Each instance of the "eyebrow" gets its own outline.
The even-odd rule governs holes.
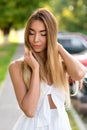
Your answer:
[[[44,32],[48,30],[46,30],[40,30],[40,32]],[[29,30],[34,31],[34,29],[30,28],[29,29]]]

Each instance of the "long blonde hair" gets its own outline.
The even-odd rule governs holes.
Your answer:
[[[69,89],[67,77],[66,72],[66,70],[63,64],[62,59],[59,53],[58,53],[57,36],[57,31],[58,33],[57,26],[58,26],[56,20],[54,16],[51,12],[46,9],[42,8],[41,8],[37,10],[29,17],[25,30],[25,36],[24,38],[25,42],[24,40],[25,49],[30,50],[31,50],[34,56],[38,62],[40,66],[40,78],[41,80],[45,80],[46,72],[50,74],[51,78],[51,79],[53,83],[56,87],[64,87],[67,93],[69,93]],[[34,51],[29,42],[29,30],[30,24],[31,24],[33,20],[41,20],[44,24],[46,28],[47,32],[47,40],[46,57],[46,61],[45,66],[43,63],[38,54],[35,52]],[[29,82],[32,72],[31,68],[25,63],[23,63],[23,77],[26,87],[29,88]]]

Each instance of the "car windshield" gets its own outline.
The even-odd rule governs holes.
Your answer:
[[[65,46],[69,47],[70,45],[71,40],[69,39],[63,39],[59,38],[58,41],[60,43],[64,46]]]
[[[83,47],[85,45],[83,45],[81,40],[76,38],[72,38],[71,41],[71,45],[77,47]]]
[[[84,45],[80,39],[76,38],[59,38],[58,41],[60,43],[64,46],[69,47],[78,47],[79,48],[84,47]]]

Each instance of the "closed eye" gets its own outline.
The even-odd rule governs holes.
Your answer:
[[[29,29],[29,35],[34,35],[36,33],[34,31],[30,31]]]
[[[41,34],[41,36],[47,36],[46,32],[45,34]]]
[[[41,36],[47,36],[47,32],[48,31],[44,30],[39,31],[41,32]]]
[[[40,30],[40,32],[39,32],[41,36],[47,36],[47,31],[45,30]],[[29,31],[29,35],[35,35],[35,31],[34,30],[30,28]]]

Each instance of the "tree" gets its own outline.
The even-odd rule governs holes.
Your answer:
[[[59,25],[59,26],[61,30],[76,31],[83,31],[83,30],[87,32],[87,1],[85,0],[54,0],[57,2],[53,2],[53,6],[52,6],[54,9],[54,11],[57,17],[58,17]]]
[[[6,0],[0,0],[0,13],[1,11],[0,16],[0,29],[2,29],[4,33],[4,35],[8,35],[9,32],[11,28],[19,29],[20,28],[24,27],[25,24],[28,18],[32,11],[39,7],[41,6],[39,5],[43,2],[46,2],[50,0],[31,0],[33,1],[29,0],[8,0],[10,1]]]

